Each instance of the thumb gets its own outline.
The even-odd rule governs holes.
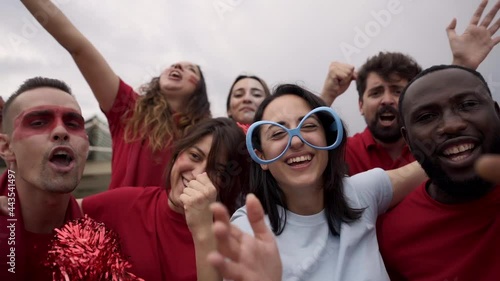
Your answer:
[[[451,22],[447,27],[446,30],[448,37],[448,38],[452,38],[452,37],[456,36],[456,34],[455,30],[457,22],[456,18],[453,18]]]

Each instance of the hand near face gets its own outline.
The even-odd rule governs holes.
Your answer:
[[[183,191],[183,194],[180,195],[180,199],[183,203],[186,220],[190,229],[193,234],[204,227],[210,228],[213,221],[213,217],[209,207],[211,203],[216,202],[217,191],[206,173],[198,174],[195,179],[190,181],[187,186]]]
[[[500,36],[493,37],[500,27],[500,18],[492,24],[494,18],[500,8],[500,2],[499,0],[481,22],[480,21],[483,12],[488,2],[487,0],[483,0],[473,15],[469,24],[465,31],[462,35],[457,35],[455,31],[457,20],[453,19],[446,30],[453,55],[453,64],[468,67],[476,70],[477,68],[490,52],[500,41]]]
[[[230,224],[228,211],[222,204],[218,203],[213,204],[211,208],[214,214],[215,224],[214,222],[213,231],[217,240],[217,252],[213,252],[209,254],[208,259],[209,263],[216,268],[224,278],[236,281],[280,281],[282,277],[282,265],[274,235],[267,226],[264,221],[264,212],[259,201],[253,194],[247,196],[246,204],[249,221],[254,233],[255,237],[243,232],[235,226]]]
[[[333,103],[335,99],[347,90],[351,82],[357,78],[357,72],[355,72],[355,67],[351,65],[338,62],[332,62],[329,67],[329,71],[324,84],[322,92],[321,97],[329,107]]]
[[[475,165],[476,170],[479,175],[483,178],[487,180],[495,183],[500,185],[500,155],[485,155],[478,159]]]

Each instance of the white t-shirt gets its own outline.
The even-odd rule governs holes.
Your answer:
[[[386,172],[378,168],[344,179],[344,192],[351,208],[366,208],[361,218],[355,222],[350,224],[342,223],[340,236],[334,236],[330,233],[324,211],[310,216],[303,216],[287,211],[287,223],[282,233],[276,238],[283,265],[283,280],[292,281],[302,280],[307,281],[329,281],[333,280],[344,281],[362,281],[369,280],[380,281],[389,280],[378,246],[375,225],[378,215],[386,211],[392,199],[392,185]],[[247,216],[245,206],[235,212],[231,219],[232,223],[244,231],[253,235]],[[269,227],[269,220],[266,215],[266,221]]]

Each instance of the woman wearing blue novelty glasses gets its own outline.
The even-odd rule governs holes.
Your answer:
[[[427,177],[417,162],[396,170],[386,171],[376,169],[348,178],[344,158],[346,138],[346,132],[340,118],[315,95],[296,85],[280,85],[274,94],[264,100],[255,114],[255,120],[266,120],[253,123],[247,134],[247,146],[254,161],[251,166],[250,188],[263,205],[267,221],[275,234],[283,266],[283,280],[389,280],[378,248],[375,229],[377,216],[396,204]],[[244,206],[232,216],[232,223],[248,233],[252,232]]]

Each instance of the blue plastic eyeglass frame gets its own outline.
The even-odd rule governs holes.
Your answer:
[[[315,149],[322,150],[331,150],[337,148],[341,143],[343,136],[344,131],[341,120],[335,111],[329,107],[324,106],[318,107],[310,111],[300,122],[297,127],[293,129],[289,129],[278,123],[270,121],[259,121],[252,124],[249,128],[246,135],[246,145],[250,155],[253,160],[259,164],[269,164],[277,160],[283,156],[289,148],[293,137],[296,136],[305,144]],[[252,136],[254,129],[263,124],[267,124],[277,126],[283,129],[288,133],[289,137],[288,143],[283,152],[276,157],[270,160],[263,160],[258,157],[252,144]],[[306,141],[301,135],[300,130],[304,122],[313,114],[317,113],[319,112],[323,112],[331,114],[335,122],[331,126],[331,131],[337,131],[337,138],[333,144],[325,147],[321,146],[316,146]]]

